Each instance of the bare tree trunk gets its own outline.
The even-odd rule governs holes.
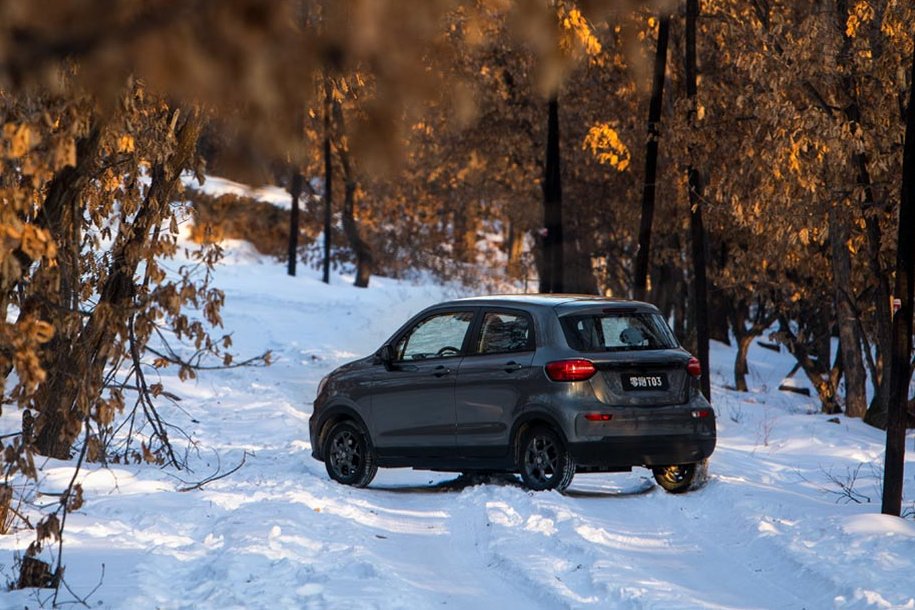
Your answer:
[[[711,400],[710,387],[708,311],[706,264],[706,236],[702,216],[703,183],[699,171],[693,164],[692,154],[688,168],[691,244],[694,275],[694,311],[697,340],[697,356],[700,361],[702,373],[701,382],[702,391],[707,400]],[[690,121],[695,129],[695,109],[697,89],[696,45],[696,24],[699,12],[698,0],[686,0],[686,81],[687,95],[690,101]]]
[[[374,262],[371,248],[362,235],[355,216],[355,201],[358,186],[347,143],[342,134],[345,133],[345,122],[341,104],[337,101],[333,101],[333,108],[334,120],[339,131],[336,148],[341,164],[344,186],[344,197],[342,213],[342,221],[344,233],[356,257],[356,277],[354,283],[356,287],[364,288],[368,287]]]
[[[810,327],[815,325],[809,325],[801,331],[802,335],[818,338],[825,335],[825,354],[823,341],[815,339],[813,343],[806,343],[791,331],[790,326],[786,318],[780,317],[780,330],[776,334],[776,340],[785,345],[816,391],[824,413],[837,413],[839,409],[836,401],[834,381],[836,377],[832,375],[829,366],[829,331]],[[820,311],[810,311],[810,319],[816,321],[825,317]]]
[[[745,334],[738,339],[738,348],[735,360],[734,370],[735,382],[735,387],[737,391],[744,392],[748,392],[748,385],[746,379],[749,372],[748,363],[748,350],[756,336],[750,334]]]
[[[524,233],[519,230],[516,222],[508,221],[506,229],[507,273],[510,278],[516,279],[520,279],[522,273],[521,264],[521,258],[523,253],[524,243]]]
[[[332,218],[333,168],[331,148],[331,118],[332,90],[329,77],[325,76],[324,81],[325,97],[324,101],[323,142],[323,149],[325,176],[324,195],[324,227],[323,260],[323,273],[322,282],[330,284],[330,267]]]
[[[712,290],[707,299],[709,331],[708,329],[709,339],[730,346],[730,328],[728,322],[728,311],[732,306],[730,302],[730,296],[723,291],[716,290],[713,283]]]
[[[648,272],[650,257],[650,247],[656,191],[658,147],[659,132],[658,125],[660,121],[665,77],[670,24],[670,15],[662,15],[660,19],[648,119],[648,137],[646,145],[645,175],[644,180],[638,251],[636,256],[633,294],[635,299],[642,300],[646,299]]]
[[[669,261],[650,268],[652,289],[652,301],[668,319],[672,321],[672,327],[676,336],[683,342],[686,334],[686,316],[684,295],[688,290],[683,269]],[[677,251],[682,249],[679,236],[675,234],[661,237],[665,246]]]
[[[290,224],[288,250],[288,266],[287,271],[290,276],[296,276],[296,266],[298,255],[299,219],[300,211],[299,204],[300,198],[303,188],[303,176],[299,170],[295,169],[292,175],[290,187],[291,201]]]
[[[476,255],[476,248],[478,233],[480,226],[480,205],[476,200],[468,199],[463,205],[455,211],[454,216],[453,230],[454,258],[464,262],[474,262]]]
[[[877,332],[876,343],[876,373],[873,377],[874,395],[864,420],[877,427],[885,427],[887,415],[886,407],[889,403],[891,358],[893,327],[888,276],[880,260],[880,254],[882,237],[878,218],[871,214],[865,213],[868,270],[875,284],[874,300],[876,305],[874,314]],[[872,195],[867,194],[870,189],[865,189],[865,212],[868,208],[867,198],[871,198],[871,205],[873,205]]]
[[[892,363],[890,381],[890,398],[889,402],[882,505],[882,513],[899,516],[901,512],[905,454],[906,414],[909,388],[912,372],[913,290],[915,286],[915,241],[911,236],[911,229],[915,224],[915,50],[913,50],[909,100],[906,115],[906,126],[902,175],[902,188],[898,226],[898,244],[896,264],[895,297],[900,300],[900,306],[893,319]]]
[[[835,309],[839,334],[839,348],[843,362],[845,382],[845,413],[851,417],[864,417],[867,407],[865,386],[866,382],[855,311],[848,291],[851,285],[851,260],[847,245],[849,237],[849,229],[847,221],[838,209],[834,206],[829,212],[829,224],[832,260]]]
[[[572,293],[585,294],[598,294],[597,279],[594,272],[592,260],[592,253],[587,240],[580,238],[581,232],[581,227],[575,214],[570,214],[565,216],[563,224],[564,250],[563,254],[565,263],[563,277],[563,291]],[[566,199],[567,209],[576,210],[574,203]]]
[[[553,94],[548,103],[548,128],[543,188],[544,200],[544,217],[543,256],[542,273],[540,281],[540,292],[549,293],[560,293],[564,291],[564,273],[562,199],[560,164],[560,143],[557,95]]]
[[[748,391],[748,385],[746,380],[749,370],[747,361],[749,349],[753,341],[768,329],[776,319],[774,313],[767,311],[764,302],[760,299],[751,318],[750,314],[750,306],[743,300],[732,308],[729,316],[731,325],[737,342],[738,349],[735,358],[734,371],[735,389],[744,392]]]

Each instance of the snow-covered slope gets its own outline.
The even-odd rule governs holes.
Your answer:
[[[752,392],[743,395],[725,389],[734,354],[718,344],[712,354],[714,401],[719,420],[719,447],[711,462],[711,479],[703,489],[681,496],[668,495],[654,485],[647,470],[615,475],[579,475],[567,494],[526,492],[509,476],[481,484],[440,473],[383,469],[369,489],[352,489],[329,482],[322,464],[311,459],[307,423],[318,380],[337,365],[374,350],[402,321],[426,305],[458,294],[458,289],[373,278],[370,290],[354,289],[340,276],[328,287],[312,277],[287,278],[282,269],[234,244],[215,277],[227,296],[224,320],[242,356],[273,350],[275,362],[271,367],[208,372],[189,384],[164,376],[167,388],[181,395],[186,414],[173,410],[167,416],[199,440],[200,453],[191,456],[192,473],[138,465],[88,466],[82,475],[86,504],[68,519],[64,560],[70,592],[62,591],[59,602],[84,597],[90,607],[142,609],[211,608],[495,608],[915,608],[915,522],[878,515],[883,433],[841,416],[836,424],[817,412],[815,401],[775,389],[791,365],[788,357],[754,347],[750,352]],[[0,608],[37,607],[49,592],[0,592]],[[72,463],[47,462],[44,489],[62,488],[72,473]],[[12,553],[32,540],[30,531],[0,538],[7,576],[12,577]],[[246,461],[237,472],[192,491],[176,490],[236,464]],[[909,454],[906,506],[913,507],[913,457]],[[853,501],[837,492],[854,477]]]

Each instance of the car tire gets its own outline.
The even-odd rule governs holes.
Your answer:
[[[562,438],[554,431],[545,427],[535,427],[523,433],[519,447],[519,471],[524,485],[529,489],[535,491],[556,490],[562,492],[570,485],[575,473],[575,464]]]
[[[700,470],[699,465],[692,463],[658,467],[654,467],[652,470],[654,477],[659,486],[669,493],[677,494],[684,493],[692,489],[694,484],[697,480],[697,474]]]
[[[323,453],[326,470],[331,479],[343,484],[355,487],[365,487],[371,482],[377,471],[377,465],[373,451],[368,441],[367,434],[355,422],[349,420],[335,423],[326,435],[323,448]]]

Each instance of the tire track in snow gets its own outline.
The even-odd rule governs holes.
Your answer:
[[[733,504],[733,495],[721,492],[720,482],[714,479],[705,488],[683,496],[657,494],[642,508],[649,519],[670,527],[666,540],[670,552],[656,562],[641,565],[643,569],[665,576],[673,591],[680,591],[679,600],[671,599],[671,604],[656,607],[712,607],[782,609],[814,609],[832,606],[835,584],[799,564],[772,540],[761,535],[757,525]]]
[[[716,507],[707,514],[721,516],[721,503],[730,501],[728,495],[715,493],[714,482],[710,487],[679,498],[657,491],[646,497],[641,495],[580,498],[550,494],[527,495],[517,489],[482,495],[493,528],[488,543],[496,566],[510,578],[521,578],[549,607],[674,608],[825,608],[835,604],[836,583],[800,565],[773,541],[760,536],[743,517],[734,522],[713,522],[707,517],[705,508]]]

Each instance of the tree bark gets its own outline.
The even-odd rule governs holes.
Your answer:
[[[748,388],[746,377],[749,373],[747,360],[748,356],[748,351],[753,341],[768,329],[776,319],[775,314],[766,310],[765,303],[760,299],[751,318],[750,313],[750,305],[744,300],[739,301],[736,306],[731,308],[728,316],[738,346],[734,366],[734,375],[735,387],[737,391],[746,392]]]
[[[558,97],[554,94],[548,102],[548,125],[545,168],[543,185],[544,205],[544,223],[542,276],[540,280],[540,293],[560,293],[564,291],[564,272],[562,202],[560,163],[560,142],[558,108]]]
[[[747,392],[749,388],[745,377],[749,374],[748,363],[748,350],[756,336],[750,334],[746,334],[737,339],[738,347],[734,367],[735,389],[741,392]]]
[[[664,15],[660,17],[648,119],[645,168],[638,249],[636,254],[633,295],[636,300],[645,300],[647,293],[647,285],[650,256],[650,247],[656,192],[657,167],[659,131],[658,126],[660,121],[666,69],[667,51],[669,37],[670,15]]]
[[[341,163],[342,175],[344,183],[344,196],[342,214],[342,221],[344,233],[356,258],[356,275],[354,286],[362,288],[368,287],[374,262],[374,258],[369,245],[362,235],[355,216],[355,202],[358,185],[347,142],[342,134],[345,133],[345,123],[341,103],[334,100],[333,105],[334,120],[339,131],[338,136],[335,140],[337,144],[336,149]]]
[[[910,233],[915,223],[915,51],[913,49],[909,101],[906,113],[906,126],[903,158],[901,198],[898,225],[898,242],[896,264],[895,295],[900,301],[900,307],[893,317],[893,333],[887,430],[882,507],[882,513],[899,516],[901,512],[905,452],[906,414],[909,388],[912,372],[913,288],[915,281],[915,242]]]
[[[839,348],[843,362],[845,382],[845,413],[850,417],[864,417],[867,407],[865,385],[866,381],[855,312],[849,291],[852,284],[851,271],[851,259],[847,244],[849,237],[849,226],[844,214],[834,206],[829,210],[829,226],[831,247],[835,309],[839,338]]]
[[[817,324],[828,316],[823,312],[815,310],[809,313],[809,319],[797,321],[801,328],[800,335],[814,337],[813,343],[807,343],[792,332],[788,321],[784,316],[780,317],[780,328],[775,338],[787,348],[816,391],[821,404],[821,409],[824,413],[831,414],[839,412],[835,394],[834,376],[829,367],[829,329],[817,328]],[[818,339],[825,336],[825,341]]]
[[[509,278],[516,279],[520,279],[522,274],[521,263],[524,245],[524,233],[518,227],[518,223],[513,221],[507,221],[506,236],[507,272]]]
[[[701,384],[702,392],[707,400],[711,401],[710,386],[708,309],[706,267],[706,237],[702,215],[703,182],[699,171],[693,164],[691,152],[688,169],[688,179],[690,214],[690,228],[694,281],[694,314],[697,342],[697,356],[701,364]],[[690,101],[690,128],[695,129],[697,83],[696,46],[696,24],[699,12],[698,0],[686,0],[686,81],[687,95]]]
[[[324,168],[325,172],[324,197],[324,218],[323,271],[322,282],[330,284],[330,265],[331,249],[333,174],[333,168],[331,148],[331,119],[332,89],[329,81],[329,77],[325,76],[324,81],[325,97],[324,101],[323,144]]]
[[[478,234],[480,226],[480,203],[471,198],[465,201],[463,205],[455,211],[453,226],[453,240],[455,259],[464,262],[474,262],[476,257],[476,249]]]
[[[563,226],[563,254],[564,258],[563,281],[563,292],[567,292],[579,294],[598,294],[597,282],[593,267],[591,241],[580,237],[583,234],[588,235],[587,230],[579,224],[578,220],[573,213],[564,217]],[[567,209],[575,210],[575,204],[566,199]]]
[[[290,276],[296,276],[296,266],[298,255],[299,222],[300,210],[299,203],[303,188],[303,176],[299,170],[295,169],[292,175],[290,187],[291,201],[290,223],[288,253],[288,266],[287,271]]]
[[[709,324],[708,334],[710,339],[721,343],[730,347],[730,327],[728,323],[728,312],[732,305],[730,302],[732,297],[728,294],[721,290],[715,290],[714,282],[707,300],[707,308],[708,312],[707,317]]]

